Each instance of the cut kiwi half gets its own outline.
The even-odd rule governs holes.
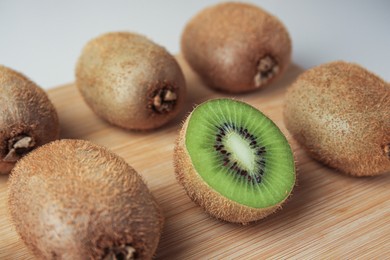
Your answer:
[[[176,177],[183,186],[190,198],[201,206],[211,215],[222,220],[244,224],[249,222],[258,220],[270,214],[280,207],[290,194],[295,184],[295,166],[293,154],[290,145],[281,131],[273,122],[260,111],[246,103],[230,99],[215,99],[203,103],[195,108],[185,121],[176,143],[174,155]]]

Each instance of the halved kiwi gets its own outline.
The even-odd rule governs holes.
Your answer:
[[[287,198],[291,192],[295,183],[295,166],[293,154],[289,144],[284,135],[273,122],[257,109],[243,102],[227,99],[215,99],[206,102],[196,107],[186,120],[177,140],[174,153],[176,176],[180,184],[182,184],[190,198],[200,205],[211,215],[217,218],[231,222],[246,223],[261,219],[278,209]]]
[[[87,141],[77,140],[60,140],[45,145],[33,151],[19,161],[12,172],[9,182],[8,202],[11,218],[19,235],[29,249],[40,259],[103,259],[107,260],[132,259],[151,259],[156,249],[160,237],[163,221],[161,211],[140,175],[121,158],[105,148]]]

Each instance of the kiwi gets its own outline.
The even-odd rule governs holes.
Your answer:
[[[390,171],[390,86],[377,76],[356,64],[339,61],[317,66],[302,73],[289,89],[285,99],[284,118],[287,127],[291,134],[312,157],[342,172],[355,176],[367,176],[378,175]]]
[[[245,224],[265,217],[279,208],[290,194],[295,183],[295,165],[292,151],[285,137],[276,125],[257,109],[243,102],[227,99],[214,99],[197,106],[187,118],[181,130],[175,146],[174,156],[176,177],[178,181],[184,188],[191,199],[205,209],[210,215],[226,221]]]
[[[33,151],[19,161],[13,170],[9,180],[8,203],[10,215],[18,233],[28,248],[40,259],[136,259],[151,259],[156,249],[159,240],[163,222],[163,217],[159,208],[140,175],[121,158],[105,148],[98,146],[87,141],[75,140],[60,140],[45,145]]]
[[[0,65],[0,105],[1,109],[0,114],[0,174],[8,174],[14,166],[16,161],[30,151],[37,147],[53,140],[58,139],[59,133],[59,123],[56,111],[45,92],[39,87],[22,74],[4,66]]]
[[[173,56],[168,53],[165,49],[149,40],[144,36],[128,32],[115,32],[102,35],[88,42],[84,48],[78,61],[76,69],[76,84],[86,102],[96,114],[111,123],[126,129],[141,130],[155,129],[165,124],[177,116],[184,104],[186,88],[183,74],[181,69]]]
[[[181,45],[182,53],[189,64],[200,76],[208,86],[227,92],[238,93],[250,91],[267,86],[283,73],[289,65],[291,57],[291,42],[289,34],[286,28],[278,19],[257,6],[244,3],[222,3],[204,9],[188,22],[182,34]]]

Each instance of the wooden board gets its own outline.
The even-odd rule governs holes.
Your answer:
[[[330,258],[369,259],[390,257],[390,175],[368,178],[353,178],[338,173],[310,159],[290,137],[284,126],[282,115],[283,98],[286,88],[303,70],[292,64],[283,78],[263,90],[243,95],[227,95],[215,92],[206,88],[183,61],[179,58],[188,82],[188,99],[186,108],[178,119],[157,131],[143,133],[126,131],[109,125],[95,116],[82,100],[75,86],[72,84],[50,90],[49,94],[59,113],[63,138],[86,139],[105,146],[121,156],[143,176],[155,197],[163,209],[166,220],[156,259],[223,259],[241,258],[246,259],[271,258]],[[258,108],[274,120],[287,136],[294,150],[299,171],[298,183],[289,202],[278,212],[257,223],[245,226],[221,222],[208,216],[188,198],[182,188],[175,180],[172,157],[174,142],[181,122],[194,105],[213,97],[233,97],[247,102]],[[0,176],[0,259],[28,259],[32,258],[12,227],[8,218],[6,206],[7,176]]]

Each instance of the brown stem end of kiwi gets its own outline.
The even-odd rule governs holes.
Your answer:
[[[106,250],[108,251],[103,260],[131,260],[136,259],[136,252],[135,248],[129,245],[125,245],[117,247],[116,247]]]
[[[18,160],[27,153],[33,149],[35,145],[35,141],[32,137],[24,135],[20,135],[10,139],[8,142],[8,152],[4,158],[3,157],[3,161],[8,162],[15,162]]]
[[[177,97],[177,95],[174,90],[167,88],[163,87],[165,88],[158,89],[154,94],[152,98],[152,109],[158,113],[167,113],[173,110],[174,107],[176,103]]]
[[[254,78],[255,85],[256,87],[260,87],[266,83],[276,75],[279,71],[279,66],[277,62],[272,56],[267,54],[260,59],[257,66],[257,72]]]

